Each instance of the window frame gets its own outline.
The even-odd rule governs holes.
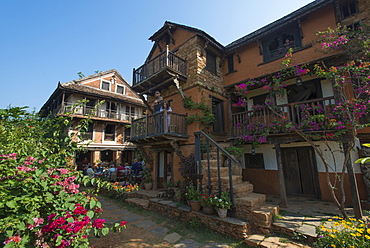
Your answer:
[[[122,85],[116,85],[116,93],[121,94],[123,94],[124,96],[125,92],[125,87]],[[119,87],[122,88],[122,93],[117,91],[119,90],[118,89]]]
[[[356,0],[352,0],[354,1],[345,2],[340,4],[340,11],[342,19],[344,19],[356,14],[359,12],[358,5]],[[345,8],[346,8],[348,12],[345,16],[344,9]],[[352,12],[352,7],[354,8],[354,12]],[[353,6],[350,5],[353,4]]]
[[[110,91],[111,87],[111,82],[106,80],[101,80],[101,82],[100,89]],[[103,86],[104,84],[108,84],[108,89],[104,89]]]
[[[104,128],[104,142],[114,142],[116,138],[116,125],[114,124],[106,124],[106,126]],[[112,140],[108,140],[105,138],[107,138],[107,127],[109,126],[113,126],[113,133],[108,133],[108,134],[113,135],[112,138],[113,136]]]
[[[206,50],[206,64],[205,69],[216,75],[217,75],[217,55],[213,52],[207,49]]]

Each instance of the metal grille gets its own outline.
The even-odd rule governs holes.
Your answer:
[[[249,154],[245,154],[245,158],[246,168],[255,169],[264,169],[264,165],[263,154],[254,154],[256,155]]]

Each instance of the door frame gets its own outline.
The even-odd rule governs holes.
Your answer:
[[[310,146],[302,146],[298,147],[281,147],[281,154],[284,173],[286,168],[285,159],[285,152],[288,150],[307,150],[309,153],[309,162],[312,175],[312,181],[314,193],[314,195],[296,194],[291,194],[290,192],[290,195],[301,196],[314,197],[320,199],[321,199],[321,194],[319,181],[319,177],[317,168],[317,164],[316,157],[314,149]],[[284,174],[284,178],[286,190],[288,194],[286,173],[285,173]],[[298,160],[297,162],[299,165],[299,157],[297,156]],[[298,169],[299,171],[299,166]]]

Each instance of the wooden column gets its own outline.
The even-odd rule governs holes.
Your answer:
[[[349,184],[351,193],[352,201],[355,217],[359,219],[362,219],[363,215],[362,214],[362,210],[358,191],[356,178],[355,176],[354,169],[352,163],[351,157],[350,155],[346,165],[348,173]],[[344,154],[348,154],[346,153],[351,151],[348,150],[351,149],[348,142],[343,142],[343,146]]]
[[[286,192],[285,181],[284,177],[282,161],[281,156],[281,150],[280,145],[279,143],[275,143],[276,161],[277,159],[278,172],[279,180],[280,194],[281,204],[280,202],[281,207],[287,207],[287,199]]]

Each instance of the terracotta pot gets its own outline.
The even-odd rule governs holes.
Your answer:
[[[203,209],[203,213],[209,215],[213,215],[215,212],[214,206],[210,205],[211,206],[204,206]]]
[[[218,211],[218,215],[220,218],[224,218],[228,215],[227,214],[228,209],[218,209],[217,213]]]
[[[148,182],[144,183],[144,186],[145,190],[151,190],[153,185],[153,183],[151,182]]]
[[[190,204],[192,211],[197,212],[199,212],[201,208],[201,206],[200,201],[190,201]]]

